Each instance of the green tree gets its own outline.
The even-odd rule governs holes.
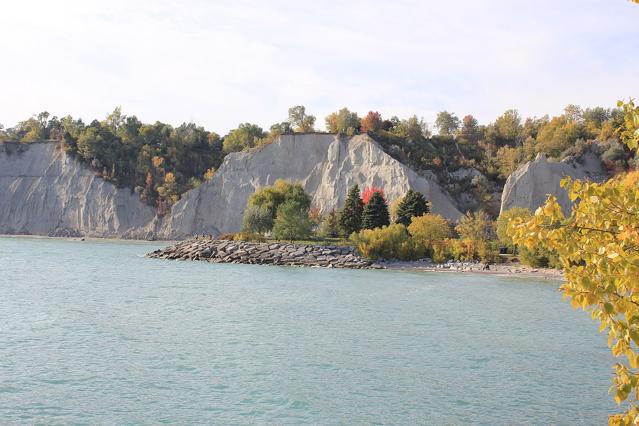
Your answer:
[[[325,118],[326,126],[327,130],[331,133],[334,133],[352,135],[358,133],[360,128],[360,120],[356,113],[351,111],[347,108],[343,108],[336,112],[332,113]]]
[[[497,118],[493,126],[496,138],[496,142],[498,146],[507,145],[517,145],[521,143],[522,139],[522,132],[523,128],[521,124],[521,118],[517,110],[511,109],[506,111],[503,115]]]
[[[254,147],[258,145],[260,140],[266,136],[262,128],[254,124],[248,123],[243,123],[238,126],[238,128],[230,132],[223,140],[223,148],[226,153],[241,151],[245,149]]]
[[[435,126],[438,130],[438,134],[442,136],[451,136],[455,134],[458,130],[460,126],[460,121],[458,117],[453,113],[449,113],[448,111],[441,111],[437,116],[435,122]]]
[[[273,228],[272,233],[273,237],[279,240],[291,240],[308,238],[311,234],[313,224],[308,216],[308,208],[301,204],[293,200],[287,200],[277,208],[276,218],[273,224]]]
[[[421,216],[429,212],[429,207],[427,202],[422,194],[411,189],[409,189],[405,196],[401,200],[397,208],[395,222],[406,226],[410,225],[412,217]]]
[[[364,207],[362,214],[362,229],[372,229],[390,225],[390,218],[387,204],[380,192],[374,192],[367,204]]]
[[[258,233],[263,235],[272,229],[274,220],[270,209],[265,206],[248,206],[244,211],[242,232],[251,232]]]
[[[293,133],[293,130],[290,122],[283,122],[274,124],[270,127],[270,131],[271,135],[276,136]]]
[[[292,126],[295,132],[306,133],[313,132],[316,119],[314,116],[306,114],[305,107],[300,105],[289,108],[288,113],[288,121]]]
[[[364,206],[360,196],[360,191],[358,185],[353,185],[348,192],[347,198],[343,207],[339,213],[339,225],[343,235],[347,237],[354,232],[359,232],[362,226],[362,215]]]
[[[271,223],[274,223],[279,206],[289,201],[309,211],[311,201],[309,196],[305,193],[301,184],[279,179],[271,186],[264,186],[259,188],[251,195],[247,201],[247,209],[254,208],[264,209],[268,212],[271,219]]]
[[[551,157],[557,158],[561,156],[562,152],[575,145],[578,139],[584,136],[584,130],[582,124],[577,121],[568,120],[564,115],[554,118],[539,130],[536,148],[537,152],[541,152]]]
[[[427,124],[425,123],[423,119],[419,118],[415,115],[405,120],[403,120],[393,127],[393,133],[401,137],[405,138],[411,142],[419,142],[430,136]]]

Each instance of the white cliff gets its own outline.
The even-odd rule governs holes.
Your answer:
[[[461,214],[434,180],[422,177],[385,153],[378,144],[365,135],[348,138],[325,134],[284,135],[272,143],[256,150],[228,155],[212,179],[184,194],[168,215],[162,218],[157,217],[154,209],[144,204],[128,189],[119,189],[97,176],[95,172],[68,155],[55,143],[34,143],[30,144],[0,143],[0,233],[47,235],[80,235],[105,237],[179,239],[195,234],[217,234],[237,231],[241,228],[243,212],[248,198],[258,187],[273,184],[278,178],[299,181],[312,198],[312,203],[324,213],[342,206],[349,187],[356,184],[383,188],[389,201],[401,196],[410,188],[423,193],[432,204],[433,211],[455,221]]]
[[[144,204],[128,189],[119,189],[97,176],[95,172],[64,153],[57,143],[44,142],[30,144],[0,143],[0,233],[11,234],[26,234],[59,236],[80,235],[101,237],[146,238],[153,235],[154,209]]]
[[[560,186],[561,180],[565,177],[570,177],[574,179],[585,179],[593,181],[602,181],[608,176],[602,167],[600,158],[594,154],[589,152],[583,156],[579,163],[574,158],[568,158],[560,162],[549,161],[543,154],[538,154],[535,160],[522,165],[508,177],[502,193],[501,206],[501,213],[513,207],[524,207],[534,212],[540,206],[544,204],[550,194],[555,196],[565,215],[570,212],[572,204],[565,189]]]
[[[402,196],[411,188],[424,194],[431,202],[433,211],[455,221],[461,215],[450,199],[435,182],[422,177],[406,166],[386,154],[378,144],[365,134],[349,138],[326,134],[307,134],[303,135],[284,135],[272,143],[254,151],[229,154],[213,178],[196,189],[188,192],[172,209],[159,234],[160,238],[180,238],[193,233],[208,233],[215,234],[240,230],[242,222],[242,213],[249,196],[260,186],[271,185],[278,179],[286,179],[300,182],[312,199],[312,204],[320,209],[321,213],[326,213],[343,205],[349,187],[356,183],[361,187],[374,186],[383,188],[389,201]]]

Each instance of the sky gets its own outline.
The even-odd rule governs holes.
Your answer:
[[[246,121],[265,127],[286,120],[289,106],[303,105],[318,118],[316,127],[324,128],[324,116],[345,106],[363,116],[371,109],[385,116],[421,116],[432,126],[438,111],[449,110],[460,117],[471,113],[482,123],[489,123],[506,110],[514,107],[524,116],[559,115],[566,104],[613,107],[618,99],[639,96],[639,6],[626,0],[510,0],[280,1],[60,0],[3,0],[0,4],[0,121],[6,128],[43,110],[58,116],[71,115],[87,121],[103,118],[117,106],[146,122],[162,121],[175,125],[192,121],[222,135]]]

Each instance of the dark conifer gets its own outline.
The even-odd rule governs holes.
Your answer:
[[[406,226],[410,225],[412,217],[421,216],[429,212],[429,206],[422,193],[411,190],[410,188],[399,204],[397,210],[395,222]]]
[[[385,200],[379,192],[375,192],[371,197],[369,201],[364,208],[362,215],[362,229],[373,229],[389,225],[390,221],[388,207]]]
[[[359,232],[361,228],[361,224],[363,208],[363,203],[360,197],[359,187],[355,185],[350,188],[343,208],[339,211],[339,224],[342,234],[347,237],[354,232]]]

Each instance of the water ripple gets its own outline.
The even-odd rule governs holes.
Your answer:
[[[383,271],[352,271],[154,261],[141,255],[162,245],[125,242],[0,238],[0,416],[3,424],[485,424],[602,424],[615,408],[608,394],[611,358],[604,338],[587,316],[573,310],[559,298],[555,284],[480,275],[425,274]]]

